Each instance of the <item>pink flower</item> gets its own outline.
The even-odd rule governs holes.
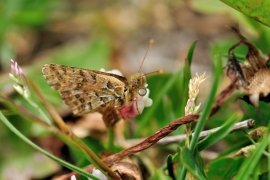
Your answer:
[[[153,102],[151,98],[149,98],[150,91],[147,87],[147,92],[145,96],[143,96],[137,95],[136,100],[137,101],[135,101],[129,105],[120,109],[120,112],[123,117],[134,117],[139,114],[139,115],[143,113],[144,107],[149,107],[151,106]]]
[[[18,64],[19,63],[15,62],[11,59],[11,73],[9,73],[9,75],[14,82],[13,86],[19,94],[20,94],[27,98],[30,96],[30,92],[27,83],[27,81],[24,74],[22,70]]]
[[[147,88],[146,87],[147,92],[145,96],[141,96],[138,94],[135,101],[131,103],[127,106],[120,109],[120,112],[122,116],[127,118],[128,117],[134,117],[139,114],[139,115],[142,114],[144,107],[149,107],[151,106],[153,102],[151,98],[149,98],[150,90]],[[121,72],[119,70],[115,69],[114,69],[110,71],[104,71],[106,70],[102,68],[100,71],[115,74],[121,76],[123,76]],[[147,84],[144,86],[147,87]]]

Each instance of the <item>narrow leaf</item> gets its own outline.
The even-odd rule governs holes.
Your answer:
[[[195,47],[196,47],[197,40],[193,42],[190,47],[187,55],[187,59],[189,63],[189,65],[191,65],[193,57]]]
[[[183,99],[178,103],[180,104],[179,107],[185,107],[185,105],[188,99],[188,85],[191,78],[191,71],[190,69],[192,61],[193,55],[196,45],[197,41],[194,41],[191,45],[188,52],[185,62],[185,64],[183,74],[183,80],[182,84],[183,92]],[[180,115],[183,116],[184,116],[184,110],[183,112],[182,110],[183,114]]]
[[[205,169],[203,161],[201,156],[197,148],[196,148],[194,152],[194,155],[196,163],[198,167],[205,177],[207,177],[205,171]]]
[[[191,151],[187,148],[185,147],[182,152],[181,157],[182,162],[184,166],[192,175],[198,179],[202,180],[206,180],[206,178],[203,174],[199,169],[196,163]]]
[[[235,123],[239,118],[238,114],[233,114],[218,130],[210,134],[204,139],[198,143],[197,147],[199,151],[201,151],[209,147],[218,141],[226,136],[230,131]]]
[[[171,180],[175,180],[176,179],[174,174],[173,163],[173,156],[172,155],[168,155],[167,160],[167,168],[169,176],[173,179]]]

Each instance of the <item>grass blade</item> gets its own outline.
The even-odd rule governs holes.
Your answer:
[[[200,170],[197,165],[193,156],[193,154],[189,149],[185,147],[182,152],[181,157],[182,162],[185,168],[187,168],[192,175],[198,179],[202,180],[206,180],[206,178]]]
[[[204,139],[198,143],[197,147],[199,151],[201,151],[207,148],[215,143],[226,136],[230,131],[237,120],[240,118],[238,114],[233,114],[230,118],[230,119],[225,122],[220,128],[220,129],[210,134]]]

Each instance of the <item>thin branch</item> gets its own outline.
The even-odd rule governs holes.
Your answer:
[[[184,134],[185,135],[170,136],[164,137],[164,138],[159,140],[155,145],[162,146],[171,144],[175,143],[179,143],[179,142],[184,140],[186,139],[186,135]],[[230,133],[231,133],[244,130],[253,128],[255,123],[253,119],[249,119],[242,122],[236,123],[233,127]],[[218,127],[216,128],[204,131],[201,132],[199,138],[200,140],[203,139],[211,133],[212,133],[220,129],[220,127]],[[127,140],[128,144],[129,144],[132,146],[139,143],[145,139],[141,138],[139,139],[135,139]]]
[[[184,124],[197,121],[197,120],[199,116],[198,114],[191,114],[177,119],[172,122],[166,126],[162,128],[154,134],[135,145],[120,152],[109,156],[103,159],[104,163],[110,166],[115,163],[119,161],[122,157],[142,151],[152,146],[158,142],[161,139],[165,137],[176,129],[180,126]]]
[[[230,96],[234,91],[236,87],[236,82],[237,84],[238,79],[236,76],[233,80],[232,78],[230,85],[226,88],[217,96],[214,104],[211,111],[210,116],[211,116],[217,112],[221,106]]]

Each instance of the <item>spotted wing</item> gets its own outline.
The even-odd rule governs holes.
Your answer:
[[[43,66],[42,72],[44,77],[52,88],[60,92],[63,100],[72,110],[75,115],[81,115],[90,112],[98,111],[101,108],[116,104],[124,100],[124,94],[126,83],[126,78],[122,76],[102,72],[67,66],[54,64],[47,64]]]

